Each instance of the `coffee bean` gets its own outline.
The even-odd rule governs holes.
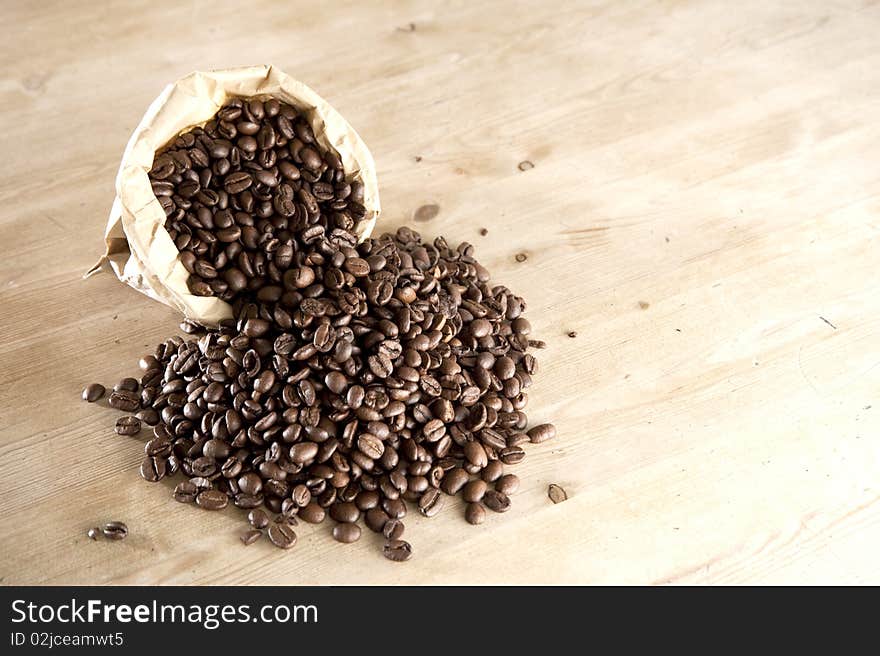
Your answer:
[[[405,529],[404,523],[400,519],[392,518],[386,521],[383,526],[381,531],[384,537],[388,540],[398,540],[403,536]]]
[[[483,502],[489,509],[499,513],[506,512],[510,507],[510,502],[509,497],[505,494],[496,490],[488,490],[483,497]]]
[[[505,464],[516,464],[522,461],[525,456],[525,452],[520,446],[510,446],[510,447],[503,448],[499,454],[499,459]]]
[[[135,392],[126,390],[119,390],[111,393],[108,402],[111,407],[127,412],[134,412],[140,408],[140,395]]]
[[[342,543],[351,543],[357,541],[361,535],[361,529],[357,524],[351,523],[342,523],[335,525],[332,531],[332,535],[335,540]]]
[[[499,460],[495,460],[487,463],[487,464],[483,469],[481,473],[481,478],[488,483],[497,481],[503,475],[503,465]]]
[[[98,400],[104,396],[106,389],[104,386],[97,383],[88,384],[83,390],[82,395],[83,400],[92,403]]]
[[[358,438],[357,442],[359,450],[366,456],[372,460],[377,460],[384,454],[384,445],[378,437],[369,433],[363,433]]]
[[[140,421],[149,426],[154,426],[158,424],[160,419],[158,412],[152,408],[146,408],[138,411],[135,415]]]
[[[134,416],[124,416],[117,419],[115,426],[116,434],[129,436],[138,434],[141,429],[141,420]]]
[[[457,467],[445,473],[440,485],[441,489],[446,493],[450,495],[454,495],[468,482],[468,473],[461,468]]]
[[[518,477],[514,474],[507,474],[502,476],[496,481],[495,486],[496,490],[507,495],[514,493],[519,487],[520,482]]]
[[[216,511],[224,509],[228,504],[228,498],[226,494],[218,490],[211,489],[200,492],[196,498],[196,504],[206,510]]]
[[[527,431],[527,434],[532,443],[541,443],[556,437],[556,429],[554,425],[550,424],[540,424]]]
[[[272,523],[268,530],[268,535],[270,540],[276,547],[284,549],[289,549],[296,545],[297,539],[297,535],[291,526],[286,523]]]
[[[486,482],[480,479],[475,479],[466,484],[462,490],[462,497],[466,502],[473,503],[480,502],[488,488],[488,486]]]
[[[330,507],[329,513],[331,518],[338,522],[345,523],[356,523],[360,516],[360,512],[354,503],[337,503]]]
[[[138,381],[134,378],[129,377],[121,379],[114,387],[113,391],[117,392],[121,391],[136,392],[138,391],[140,386]]]
[[[262,529],[269,525],[269,519],[267,514],[263,511],[259,509],[253,509],[248,514],[248,521],[251,526],[256,529]]]
[[[92,541],[97,540],[102,533],[100,527],[93,527],[88,529],[87,535]]]
[[[199,491],[196,485],[189,481],[183,481],[176,486],[173,495],[175,500],[182,503],[193,503]]]
[[[485,511],[483,506],[479,503],[468,503],[465,510],[465,518],[468,523],[472,525],[478,525],[483,523],[485,519]]]
[[[550,484],[548,490],[548,496],[555,505],[564,501],[568,498],[566,491],[560,486],[555,484]]]
[[[126,538],[129,532],[129,530],[126,524],[120,521],[111,521],[102,525],[101,529],[105,538],[112,540],[122,540]]]
[[[251,529],[243,532],[240,539],[246,545],[250,545],[254,543],[260,539],[263,535],[263,531],[256,529]]]
[[[298,517],[307,523],[318,524],[324,520],[325,516],[325,510],[314,501],[301,508],[298,513]]]
[[[158,457],[151,457],[147,456],[142,462],[140,468],[140,475],[146,480],[150,482],[156,482],[162,479],[166,473],[166,459]]]
[[[407,513],[406,503],[401,498],[393,499],[385,499],[382,503],[382,508],[390,518],[399,520],[405,517]]]
[[[419,499],[418,505],[420,513],[426,517],[432,517],[439,513],[443,506],[443,500],[439,490],[435,488],[429,488]]]
[[[412,547],[408,542],[398,539],[390,541],[383,546],[383,554],[385,558],[395,562],[401,562],[409,560],[412,555]]]
[[[380,532],[389,518],[383,509],[378,507],[374,507],[365,513],[365,523],[373,532]]]

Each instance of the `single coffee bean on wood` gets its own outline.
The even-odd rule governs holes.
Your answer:
[[[100,527],[93,527],[88,529],[87,535],[92,541],[97,540],[102,533]]]
[[[256,529],[250,529],[243,532],[240,539],[246,545],[250,545],[254,543],[262,537],[263,531]]]
[[[102,525],[101,529],[105,538],[112,540],[121,540],[127,537],[129,530],[126,524],[120,521],[110,521]]]
[[[495,484],[495,489],[500,492],[506,495],[512,494],[518,490],[520,481],[517,475],[513,474],[506,474],[497,480]]]
[[[545,423],[536,426],[528,430],[527,433],[532,443],[541,443],[556,437],[556,429],[554,425]]]
[[[550,484],[548,488],[548,496],[553,503],[556,504],[560,503],[568,499],[566,491],[561,486],[554,484]]]
[[[506,512],[510,507],[510,502],[509,497],[505,494],[496,490],[488,490],[483,497],[483,502],[489,509],[499,513]]]
[[[412,547],[408,542],[398,539],[394,539],[386,543],[383,547],[383,555],[388,559],[397,562],[401,562],[409,560],[412,555]]]
[[[96,383],[88,384],[83,390],[82,395],[83,400],[92,403],[98,400],[104,396],[106,389],[103,385]]]

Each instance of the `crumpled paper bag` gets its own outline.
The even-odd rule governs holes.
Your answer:
[[[195,72],[168,86],[150,106],[128,142],[116,179],[116,195],[105,232],[106,252],[99,262],[86,273],[86,277],[103,270],[112,270],[120,280],[154,299],[178,309],[190,320],[209,326],[232,316],[231,305],[217,298],[195,296],[189,292],[186,282],[188,273],[179,260],[177,248],[165,228],[165,212],[153,192],[148,177],[156,153],[179,134],[209,121],[230,97],[270,96],[292,105],[304,114],[323,148],[334,147],[340,156],[348,179],[364,183],[364,205],[368,213],[356,228],[361,241],[369,236],[381,210],[374,161],[365,143],[341,115],[309,87],[268,64],[207,72]]]

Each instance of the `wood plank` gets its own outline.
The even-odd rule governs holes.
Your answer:
[[[880,280],[876,273],[880,204],[880,52],[876,47],[880,10],[877,2],[741,3],[733,13],[725,2],[452,2],[336,3],[332,12],[314,3],[253,1],[245,17],[234,2],[5,2],[0,9],[0,132],[5,164],[0,170],[0,308],[0,526],[2,583],[880,583],[876,557],[880,539],[880,399]],[[478,528],[464,525],[458,501],[435,519],[406,518],[417,556],[405,566],[382,560],[375,535],[348,547],[332,542],[327,527],[303,527],[294,553],[237,544],[240,517],[233,511],[207,515],[172,503],[168,484],[148,485],[136,476],[141,444],[112,433],[115,412],[79,402],[80,386],[95,379],[110,383],[134,371],[138,357],[177,329],[174,313],[107,277],[80,279],[98,255],[118,161],[133,126],[164,85],[191,70],[268,61],[315,87],[360,131],[377,159],[384,212],[379,228],[411,224],[416,208],[431,201],[442,208],[436,219],[414,225],[427,236],[470,241],[495,278],[526,298],[535,332],[548,342],[528,407],[533,421],[554,420],[560,438],[528,450],[513,508]],[[126,520],[133,532],[124,543],[90,543],[85,529],[110,517]],[[564,485],[571,499],[555,506],[545,496],[548,483]]]

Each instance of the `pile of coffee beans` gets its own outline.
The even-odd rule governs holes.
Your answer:
[[[270,100],[231,101],[214,120],[177,138],[156,160],[150,176],[195,294],[213,294],[232,303],[235,318],[207,331],[187,323],[188,338],[171,337],[141,359],[142,378],[121,380],[109,396],[109,405],[127,413],[115,426],[120,435],[138,435],[143,424],[153,427],[140,472],[149,482],[182,473],[173,498],[212,511],[232,505],[250,511],[242,542],[250,545],[265,535],[278,548],[294,547],[298,521],[316,524],[330,517],[334,539],[348,544],[361,538],[360,523],[385,537],[383,556],[393,561],[409,560],[413,549],[403,538],[403,520],[411,507],[429,518],[442,510],[445,496],[460,494],[466,503],[465,519],[474,525],[484,522],[485,511],[506,512],[520,480],[504,469],[523,461],[525,443],[551,440],[557,431],[548,423],[529,428],[524,411],[537,362],[528,349],[544,347],[532,338],[524,301],[502,285],[494,285],[466,242],[452,249],[442,237],[428,243],[408,227],[358,243],[354,230],[364,215],[361,185],[347,181],[338,154],[320,148],[307,122],[292,107]],[[105,389],[93,385],[84,390],[83,399],[97,401]]]

